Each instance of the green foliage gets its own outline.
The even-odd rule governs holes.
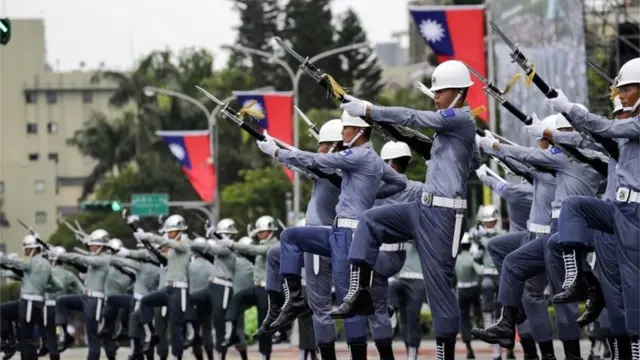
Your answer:
[[[248,344],[252,344],[255,339],[251,336],[259,329],[257,309],[255,306],[248,309],[244,313],[244,331],[248,336],[247,340]]]
[[[382,72],[382,68],[378,65],[376,55],[372,46],[366,47],[342,53],[337,56],[341,59],[342,65],[342,70],[339,74],[335,74],[341,84],[354,89],[349,92],[355,96],[364,99],[374,99],[382,89],[384,85],[381,78]],[[348,9],[342,16],[340,29],[338,32],[338,38],[335,47],[341,47],[369,41],[357,15],[352,9]]]

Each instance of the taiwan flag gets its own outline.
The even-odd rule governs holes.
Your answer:
[[[293,144],[293,92],[267,92],[245,91],[236,91],[232,93],[236,98],[237,103],[243,107],[247,107],[250,101],[255,101],[254,107],[261,111],[265,117],[256,123],[261,129],[266,130],[268,134],[288,144]],[[283,166],[283,169],[290,181],[294,180],[292,171]]]
[[[203,201],[208,203],[212,203],[216,200],[215,197],[217,184],[216,173],[210,148],[210,142],[209,133],[206,129],[199,131],[156,131],[156,134],[161,137],[173,155],[178,160],[185,175],[188,179],[194,189]]]
[[[484,9],[482,5],[461,6],[413,6],[408,9],[423,39],[436,55],[438,63],[450,60],[459,60],[472,67],[483,76],[486,77],[485,26]],[[467,101],[473,109],[482,106],[487,107],[487,98],[480,82],[476,79],[472,79],[474,83],[467,96]],[[483,120],[487,122],[487,113],[478,114]]]

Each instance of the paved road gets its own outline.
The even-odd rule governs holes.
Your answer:
[[[278,345],[274,347],[274,352],[271,358],[275,360],[299,360],[299,355],[297,349],[288,345]],[[419,359],[423,360],[435,358],[435,341],[423,341]],[[491,349],[489,345],[481,343],[474,343],[474,347],[477,360],[491,360]],[[65,351],[61,358],[68,360],[77,360],[86,359],[86,349],[82,348],[76,348]],[[345,343],[335,345],[339,360],[348,360],[349,358]],[[394,352],[397,359],[403,359],[405,356],[405,350],[402,342],[394,342]],[[465,359],[466,352],[462,344],[458,342],[456,359]],[[581,341],[581,347],[583,355],[583,359],[587,359],[590,345],[588,341]],[[368,359],[378,359],[378,355],[372,342],[368,348]],[[128,355],[128,348],[119,348],[117,360],[126,360]],[[251,346],[249,354],[249,360],[260,359],[256,346]],[[562,343],[555,341],[556,358],[563,358]],[[241,359],[233,349],[227,359],[232,360]],[[195,359],[189,350],[184,356],[184,360],[191,360]],[[518,359],[522,359],[522,354],[518,346],[516,349],[516,355]]]

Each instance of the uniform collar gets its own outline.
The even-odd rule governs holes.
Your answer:
[[[363,148],[373,148],[373,145],[371,141],[369,141],[359,146],[356,147]]]
[[[471,110],[470,106],[466,106],[466,105],[458,109],[465,112],[470,112]]]

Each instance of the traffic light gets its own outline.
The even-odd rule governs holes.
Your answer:
[[[4,45],[8,44],[11,38],[11,21],[7,18],[4,18],[0,19],[0,45]]]
[[[112,200],[114,201],[92,201],[84,202],[79,205],[82,210],[90,211],[111,212],[117,212],[121,211],[124,207],[119,201]]]

